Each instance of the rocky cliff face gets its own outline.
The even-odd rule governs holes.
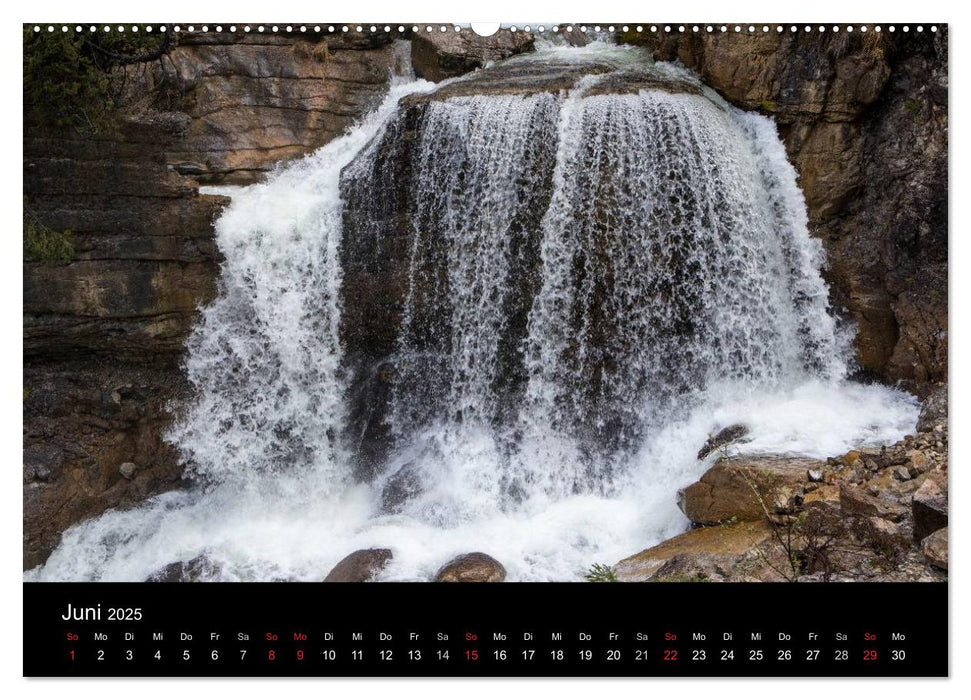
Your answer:
[[[172,451],[160,438],[170,418],[167,404],[184,388],[178,361],[197,306],[213,296],[219,258],[210,226],[223,198],[199,197],[194,187],[166,168],[166,152],[181,135],[185,120],[167,119],[152,123],[128,123],[102,138],[84,138],[63,134],[36,134],[25,139],[25,207],[54,230],[72,230],[73,260],[66,264],[27,263],[24,267],[24,567],[42,563],[66,526],[109,508],[136,502],[176,481],[181,473]]]
[[[826,246],[835,307],[844,308],[857,326],[857,357],[861,368],[885,380],[898,381],[921,394],[947,377],[947,27],[937,32],[849,33],[788,32],[663,35],[646,33],[622,35],[619,40],[649,47],[657,60],[680,60],[723,96],[741,108],[767,113],[777,120],[791,161],[797,168],[809,210],[811,230]]]
[[[534,35],[523,32],[515,33],[503,28],[490,37],[482,37],[466,29],[459,32],[449,31],[445,32],[417,33],[412,38],[411,58],[417,76],[435,82],[465,74],[490,63],[532,50],[535,40]]]
[[[168,158],[182,172],[198,177],[201,182],[244,184],[255,181],[277,163],[306,154],[330,141],[380,101],[392,73],[404,57],[392,47],[392,34],[351,34],[311,38],[266,34],[206,34],[186,35],[160,64],[160,68],[145,76],[145,88],[168,107],[183,111],[191,117],[185,139],[168,153]]]
[[[682,491],[679,505],[695,528],[618,562],[615,569],[619,581],[944,581],[948,567],[948,430],[945,386],[934,387],[920,417],[917,434],[882,449],[855,450],[823,461],[777,456],[724,455],[699,480]]]

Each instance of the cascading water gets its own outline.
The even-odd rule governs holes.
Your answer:
[[[889,389],[846,381],[847,338],[828,311],[820,245],[807,232],[805,204],[772,122],[727,106],[679,68],[647,65],[639,53],[595,45],[581,49],[549,48],[532,57],[507,61],[514,76],[560,61],[571,79],[564,90],[475,90],[475,78],[450,84],[452,95],[424,82],[394,85],[380,109],[347,135],[235,197],[216,227],[224,262],[219,298],[206,309],[189,342],[187,372],[198,394],[170,435],[199,484],[73,527],[45,566],[27,574],[35,579],[143,579],[167,564],[205,554],[213,578],[320,580],[342,556],[360,547],[390,547],[395,554],[382,579],[425,579],[454,554],[481,549],[502,560],[514,580],[575,580],[595,561],[612,563],[686,527],[674,494],[705,469],[693,456],[712,430],[739,421],[752,429],[746,452],[828,456],[857,445],[889,443],[912,429],[917,413],[912,399]],[[360,391],[379,366],[390,375],[387,397],[378,403]],[[377,424],[384,429],[365,469],[363,439]],[[388,337],[381,342],[353,328],[379,318]],[[393,300],[360,290],[384,278]],[[648,86],[631,89],[631,60]]]

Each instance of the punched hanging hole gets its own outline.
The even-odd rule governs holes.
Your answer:
[[[478,35],[484,37],[488,37],[493,35],[500,30],[500,23],[472,23],[471,26],[473,32]]]

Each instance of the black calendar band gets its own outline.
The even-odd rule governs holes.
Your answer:
[[[24,583],[25,676],[647,676],[947,676],[947,584],[739,584],[715,583],[579,584],[358,584],[234,583],[58,584]]]

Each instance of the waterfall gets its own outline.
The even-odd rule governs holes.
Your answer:
[[[341,187],[354,212],[349,231],[357,257],[387,264],[389,240],[407,238],[407,293],[397,338],[389,415],[392,437],[406,458],[392,462],[390,473],[405,467],[425,490],[444,480],[449,487],[412,510],[448,522],[442,510],[469,509],[469,500],[496,499],[504,506],[530,497],[609,492],[647,436],[700,404],[711,384],[728,381],[754,389],[794,385],[810,376],[833,381],[845,375],[846,346],[834,325],[820,273],[821,245],[808,234],[802,198],[771,121],[741,112],[701,92],[640,91],[634,94],[593,94],[604,75],[583,76],[566,95],[474,95],[422,102],[344,173]],[[388,190],[402,193],[386,210],[371,205]]]
[[[445,85],[395,81],[382,105],[346,135],[235,195],[215,227],[223,264],[218,298],[205,309],[188,343],[186,371],[195,391],[170,434],[195,484],[124,511],[112,511],[70,529],[48,563],[27,575],[38,580],[141,580],[169,562],[204,555],[214,578],[229,580],[320,580],[343,555],[362,547],[391,547],[395,557],[381,576],[393,580],[427,579],[450,555],[485,550],[502,560],[514,580],[577,579],[593,561],[612,562],[682,530],[687,524],[675,505],[675,492],[705,470],[693,457],[710,431],[740,421],[752,430],[748,451],[824,457],[855,446],[891,443],[913,428],[917,413],[911,398],[887,388],[848,382],[849,337],[829,309],[822,247],[808,233],[805,203],[772,121],[726,104],[681,68],[645,63],[638,53],[592,45],[583,49],[552,48],[533,57],[505,62],[517,82],[535,67],[562,60],[569,82],[561,89],[497,89],[489,71]]]

